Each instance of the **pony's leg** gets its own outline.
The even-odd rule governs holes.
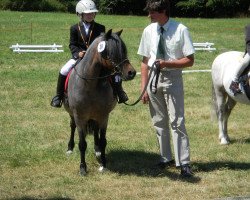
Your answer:
[[[68,149],[66,153],[67,154],[69,155],[72,154],[75,144],[74,139],[74,137],[76,126],[74,118],[71,116],[70,124],[71,130],[70,141],[69,139],[68,145]]]
[[[228,119],[230,115],[232,110],[235,106],[236,105],[236,101],[234,101],[229,95],[227,98],[227,101],[225,105],[224,116],[223,123],[224,129],[224,133],[223,137],[220,138],[221,142],[221,144],[229,144],[230,140],[229,136],[228,135]]]
[[[219,129],[219,136],[220,144],[226,145],[224,144],[229,144],[230,140],[229,139],[227,126],[228,124],[228,119],[230,115],[231,111],[236,104],[236,102],[228,95],[227,95],[226,91],[216,91],[217,100],[218,110]]]
[[[78,129],[79,137],[79,142],[80,158],[80,174],[81,176],[85,176],[87,173],[87,166],[85,160],[85,153],[87,148],[86,135],[83,129]]]
[[[99,146],[100,142],[99,133],[99,127],[97,131],[96,129],[94,132],[94,147],[96,158],[99,159],[101,155],[101,152]]]
[[[227,132],[227,127],[225,119],[225,114],[226,100],[227,96],[226,91],[220,88],[216,88],[215,86],[215,92],[217,104],[217,113],[218,117],[219,133],[219,139],[221,144],[227,144],[227,140],[223,139],[227,137],[225,137],[225,132]]]
[[[101,172],[105,170],[106,166],[106,158],[105,151],[107,143],[106,138],[106,128],[102,129],[100,129],[100,135],[99,146],[101,153],[100,165],[101,165],[99,169],[100,172],[101,170]]]

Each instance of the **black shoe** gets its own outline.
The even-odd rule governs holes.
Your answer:
[[[62,105],[62,100],[59,95],[56,95],[56,96],[52,98],[51,102],[51,106],[54,107],[60,108]]]
[[[122,90],[120,91],[119,91],[117,95],[118,97],[118,104],[122,103],[126,103],[124,102],[128,101],[128,97],[126,93]]]
[[[156,164],[156,167],[160,169],[166,169],[164,168],[174,167],[175,165],[175,161],[173,160],[166,162],[160,162]]]
[[[238,93],[239,94],[242,93],[241,89],[239,87],[239,83],[235,81],[232,81],[229,87],[229,88],[235,97]]]
[[[181,175],[184,177],[192,177],[193,175],[193,171],[192,173],[191,168],[187,163],[186,165],[182,165],[181,168]]]

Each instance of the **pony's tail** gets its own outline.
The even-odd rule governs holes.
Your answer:
[[[217,100],[214,87],[212,84],[212,95],[211,110],[211,120],[214,121],[218,119],[218,107]]]

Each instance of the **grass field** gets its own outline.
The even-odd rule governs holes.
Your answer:
[[[228,126],[231,145],[221,146],[218,140],[218,129],[216,121],[211,121],[211,73],[192,73],[184,74],[186,126],[190,138],[192,164],[196,177],[189,179],[182,179],[179,175],[179,170],[172,168],[161,171],[156,170],[151,167],[158,161],[159,151],[154,130],[151,124],[148,107],[140,103],[132,107],[119,104],[111,114],[107,134],[108,143],[107,147],[108,171],[103,174],[97,173],[98,165],[94,156],[92,136],[88,136],[87,161],[89,172],[86,177],[79,177],[79,151],[77,147],[70,157],[65,156],[70,131],[69,126],[69,117],[63,109],[54,109],[49,106],[50,98],[54,96],[58,72],[61,67],[70,57],[68,46],[70,25],[79,21],[74,14],[54,13],[41,13],[0,11],[0,109],[0,199],[22,200],[27,199],[75,199],[79,200],[106,199],[142,200],[147,199],[213,199],[229,197],[250,197],[250,139],[249,106],[237,104],[230,117]],[[212,52],[197,51],[195,64],[191,69],[210,69],[212,62],[217,55],[223,52],[233,50],[244,51],[244,26],[249,22],[249,18],[231,19],[191,19],[175,18],[188,26],[194,42],[214,42],[217,50]],[[115,31],[123,29],[122,37],[128,48],[130,61],[139,72],[140,70],[140,57],[136,54],[143,28],[149,23],[147,17],[98,15],[96,20]],[[24,44],[63,44],[65,53],[31,53],[15,54],[8,47],[15,43]],[[135,101],[140,93],[140,75],[132,81],[123,83],[131,102]]]

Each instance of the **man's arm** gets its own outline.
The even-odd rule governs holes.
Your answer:
[[[161,59],[159,60],[160,64],[160,67],[161,69],[166,68],[182,68],[189,67],[193,66],[194,62],[194,55],[193,54],[186,57],[179,59],[169,61],[171,60],[161,60]]]
[[[141,91],[143,91],[147,83],[149,77],[148,76],[148,60],[150,60],[146,57],[143,57],[141,64]],[[142,97],[142,99],[141,99],[144,104],[148,102],[149,100],[148,94],[146,90],[144,94]]]

